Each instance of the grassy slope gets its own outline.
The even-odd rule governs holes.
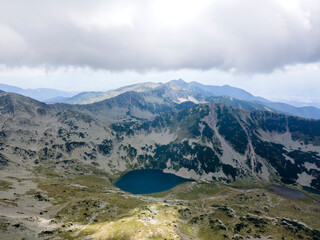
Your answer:
[[[302,238],[317,239],[319,233],[313,229],[320,230],[320,226],[318,221],[320,214],[320,205],[309,198],[296,201],[283,198],[270,192],[261,185],[257,188],[248,189],[234,188],[230,186],[221,184],[208,184],[191,182],[185,183],[167,192],[148,195],[131,195],[114,188],[107,175],[93,171],[91,175],[60,175],[50,169],[42,168],[37,168],[33,171],[36,177],[32,180],[38,184],[38,189],[29,190],[26,194],[40,202],[47,202],[52,205],[39,212],[39,216],[43,214],[51,221],[36,236],[50,239],[56,237],[60,237],[64,239],[81,239],[85,237],[89,239],[228,239],[233,237],[240,239],[267,237],[274,239],[295,239]],[[6,189],[10,185],[3,180],[2,184]],[[14,231],[24,231],[23,228],[18,228]],[[3,225],[0,231],[6,231]]]

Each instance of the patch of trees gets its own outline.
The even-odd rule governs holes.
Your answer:
[[[98,150],[101,154],[105,155],[109,155],[111,152],[113,148],[113,141],[111,140],[106,139],[104,140],[103,140],[101,144],[98,145]]]
[[[228,107],[223,106],[222,109],[218,104],[217,106],[217,110],[218,122],[217,126],[219,127],[219,133],[224,136],[225,139],[232,145],[235,150],[242,154],[244,154],[247,148],[248,144],[248,138],[245,131],[244,130],[236,118],[231,114],[227,108]]]

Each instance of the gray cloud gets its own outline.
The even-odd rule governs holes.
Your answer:
[[[22,66],[35,67],[40,65],[50,68],[65,66],[87,67],[118,71],[126,70],[145,71],[154,69],[161,70],[173,70],[187,68],[204,70],[214,68],[222,70],[253,73],[262,72],[269,72],[287,65],[299,63],[312,63],[320,60],[320,2],[316,0],[267,0],[263,1],[247,0],[206,1],[176,0],[142,0],[132,1],[128,0],[100,1],[74,0],[73,1],[14,0],[1,2],[0,15],[0,64],[7,66]]]

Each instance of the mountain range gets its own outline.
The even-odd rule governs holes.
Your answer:
[[[256,109],[263,110],[268,110],[306,118],[320,119],[320,109],[313,106],[304,106],[296,107],[287,103],[273,102],[261,97],[257,97],[242,89],[233,87],[227,85],[221,86],[205,85],[195,82],[188,83],[180,79],[178,80],[173,80],[167,83],[143,83],[127,86],[104,92],[83,92],[79,93],[73,92],[65,92],[53,89],[23,89],[7,85],[0,84],[0,89],[4,91],[16,93],[26,96],[51,104],[56,103],[79,104],[90,104],[112,98],[126,92],[133,91],[141,93],[143,92],[164,91],[167,93],[165,97],[176,103],[188,101],[195,103],[195,104],[203,102],[219,102],[250,110]]]
[[[5,92],[10,92],[19,94],[30,97],[36,99],[40,101],[49,102],[63,101],[77,94],[79,92],[69,92],[48,88],[27,89],[25,89],[9,85],[3,84],[0,83],[0,90],[4,91]]]
[[[13,93],[0,93],[1,149],[1,166],[6,167],[22,164],[33,166],[75,159],[81,162],[96,165],[107,172],[112,173],[141,168],[157,168],[191,178],[210,182],[216,180],[228,182],[243,178],[251,178],[269,182],[298,183],[304,186],[320,189],[320,121],[296,117],[278,113],[259,103],[252,103],[227,97],[206,97],[197,90],[187,91],[173,81],[156,87],[145,86],[150,91],[128,91],[102,101],[89,104],[47,104]],[[243,97],[247,95],[240,90],[237,96]],[[208,103],[204,99],[213,101]]]
[[[88,104],[46,103],[15,93],[0,91],[0,239],[194,239],[320,239],[319,217],[320,167],[320,120],[303,118],[287,114],[264,104],[266,100],[252,96],[240,89],[233,92],[239,99],[223,94],[230,93],[230,87],[201,87],[180,81],[173,81],[166,84],[139,84],[111,91],[108,98]],[[114,181],[128,171],[140,169],[159,169],[191,180],[168,191],[147,195],[130,194],[115,187]],[[215,96],[209,91],[221,92],[222,96]],[[283,195],[273,191],[280,188]],[[96,92],[95,98],[101,94]]]

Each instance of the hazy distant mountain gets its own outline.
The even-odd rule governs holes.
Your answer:
[[[308,118],[320,119],[320,109],[313,107],[295,107],[289,104],[272,102],[263,98],[254,96],[248,92],[244,90],[226,85],[224,86],[217,86],[205,85],[195,82],[188,83],[180,79],[181,80],[173,80],[167,83],[152,84],[150,87],[150,83],[133,85],[125,87],[102,94],[99,96],[108,97],[115,96],[126,91],[149,92],[153,91],[153,93],[162,92],[164,97],[171,99],[171,101],[178,103],[189,101],[196,103],[205,102],[220,102],[228,105],[250,110],[261,110],[274,111],[280,113],[284,113],[296,116]],[[93,102],[93,96],[90,101]],[[90,92],[88,94],[88,95],[90,99]]]
[[[77,92],[67,92],[54,89],[47,88],[29,89],[25,89],[9,85],[4,84],[0,84],[0,90],[2,90],[6,92],[10,92],[20,94],[41,101],[45,101],[56,98],[60,97],[67,98],[74,96]]]
[[[286,103],[290,105],[292,105],[296,107],[302,107],[311,106],[315,107],[320,108],[320,102],[305,102],[295,101],[291,101],[281,100],[281,102]]]
[[[181,80],[174,80],[169,82],[163,85],[169,86],[171,89],[176,91],[181,90],[188,92],[191,97],[199,102],[220,102],[228,105],[250,110],[269,110],[301,117],[308,118],[320,119],[320,109],[312,106],[296,107],[285,103],[273,102],[263,98],[254,96],[248,92],[242,89],[229,86],[228,85],[220,86],[203,85],[199,83],[195,82],[187,83],[180,79]],[[218,97],[224,97],[222,98],[216,98]]]
[[[183,91],[187,92],[191,96],[195,96],[201,97],[195,101],[204,100],[206,96],[228,96],[242,100],[248,101],[261,100],[268,101],[262,98],[256,97],[249,93],[244,90],[226,85],[221,87],[219,86],[203,85],[199,83],[195,82],[188,83],[180,79],[181,80],[173,80],[167,83],[143,83],[126,86],[121,88],[106,92],[87,92],[81,93],[63,102],[65,103],[76,104],[85,104],[92,103],[113,97],[125,92],[129,91],[144,92],[159,88],[161,88],[165,86],[173,91]]]
[[[15,92],[48,103],[88,104],[91,104],[113,98],[127,92],[134,91],[140,93],[147,93],[154,104],[157,101],[162,102],[164,98],[178,104],[187,101],[195,103],[214,102],[220,102],[228,105],[250,110],[261,110],[274,111],[279,113],[283,113],[306,118],[320,119],[320,109],[310,106],[296,107],[286,103],[273,102],[263,98],[254,96],[248,92],[242,89],[233,87],[227,85],[221,86],[204,85],[196,82],[192,82],[188,83],[180,79],[178,80],[173,80],[167,83],[151,83],[153,82],[142,83],[126,86],[105,92],[83,92],[71,97],[67,96],[74,94],[51,89],[22,89],[6,85],[0,85],[0,88],[8,92]],[[156,96],[155,100],[150,96]]]
[[[222,103],[229,106],[235,107],[240,109],[249,110],[259,110],[272,112],[285,113],[271,107],[267,107],[267,106],[261,103],[255,102],[245,101],[237,99],[232,97],[226,96],[211,96],[206,98],[206,100],[209,102],[218,103]]]
[[[127,86],[105,92],[83,92],[76,95],[64,101],[63,102],[63,103],[76,104],[88,104],[101,101],[107,99],[111,98],[126,92],[131,91],[142,92],[151,90],[161,85],[162,84],[156,83],[151,83],[146,82],[148,83],[136,84]]]
[[[187,83],[182,80],[174,80],[170,82],[176,85],[185,90],[192,92],[196,92],[199,94],[209,96],[226,96],[234,98],[248,102],[260,104],[260,108],[262,104],[266,107],[265,110],[272,109],[275,111],[282,113],[285,113],[306,118],[320,119],[320,109],[312,106],[297,107],[284,103],[276,102],[272,102],[266,99],[260,97],[256,97],[244,90],[226,85],[222,86],[203,85],[199,83],[195,82]],[[222,102],[229,105],[239,107],[231,101],[225,102],[229,98],[225,98]],[[210,101],[210,98],[206,100]]]
[[[158,87],[150,89],[147,91],[128,91],[111,98],[89,104],[75,104],[71,105],[65,104],[56,104],[52,105],[62,109],[72,109],[97,118],[102,121],[117,122],[127,120],[125,121],[140,120],[149,120],[162,113],[162,112],[182,109],[193,106],[199,103],[209,102],[222,103],[242,109],[249,110],[255,110],[272,111],[276,112],[274,108],[269,108],[261,104],[243,101],[230,97],[207,97],[197,93],[192,93],[189,91],[177,88],[171,83],[169,84],[160,84]]]
[[[221,86],[205,85],[195,82],[193,82],[187,83],[180,79],[178,80],[174,80],[169,83],[174,84],[181,88],[192,92],[196,92],[203,95],[212,96],[227,96],[246,101],[255,101],[259,99],[261,101],[268,101],[268,100],[258,97],[253,96],[253,95],[246,91],[245,90],[227,85]]]
[[[254,101],[256,102],[264,105],[270,108],[276,109],[277,110],[281,112],[287,113],[296,116],[301,116],[299,117],[309,118],[320,119],[320,109],[312,106],[299,107],[295,107],[291,105],[285,103],[275,102],[268,102]]]
[[[57,103],[59,102],[73,104],[87,104],[97,102],[106,99],[104,96],[105,96],[106,92],[82,92],[80,93],[79,93],[70,98],[67,98],[62,101],[56,101]]]
[[[51,104],[58,103],[62,103],[67,101],[71,98],[67,97],[62,97],[58,96],[58,97],[51,98],[43,101],[46,103]]]

